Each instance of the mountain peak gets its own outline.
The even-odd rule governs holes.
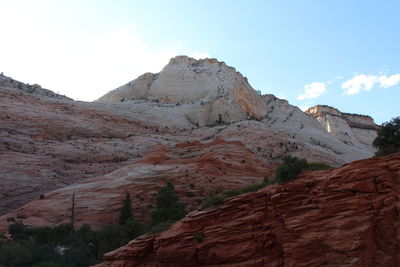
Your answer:
[[[224,62],[221,62],[216,59],[201,59],[199,60],[185,56],[178,56],[171,59],[167,65],[158,74],[145,74],[130,82],[108,93],[96,101],[101,102],[122,102],[132,100],[142,99],[176,105],[185,104],[186,112],[188,118],[194,124],[203,125],[210,125],[214,124],[218,121],[231,122],[246,119],[248,116],[255,119],[260,119],[265,116],[268,112],[262,99],[256,91],[251,87],[246,78],[241,75],[235,68],[227,66]]]

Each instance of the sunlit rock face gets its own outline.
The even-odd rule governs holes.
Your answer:
[[[296,180],[280,185],[273,185],[254,192],[227,199],[217,208],[193,212],[161,233],[141,236],[122,247],[104,255],[104,262],[95,267],[126,266],[331,266],[371,266],[391,267],[400,266],[400,241],[399,228],[400,222],[398,198],[400,191],[400,153],[382,158],[375,158],[354,162],[333,170],[303,172]]]
[[[268,112],[260,96],[249,84],[246,78],[234,69],[215,59],[208,59],[198,60],[184,56],[179,56],[171,59],[161,72],[156,74],[148,73],[141,76],[135,80],[112,91],[97,100],[99,102],[118,102],[136,99],[145,99],[169,104],[182,105],[179,109],[183,109],[187,117],[193,124],[201,126],[212,125],[223,122],[227,123],[247,119],[245,118],[262,119]]]
[[[323,162],[336,167],[355,160],[371,157],[374,151],[370,143],[374,132],[362,116],[346,114],[346,122],[354,133],[354,142],[342,140],[328,131],[318,119],[283,100],[271,95],[260,95],[252,89],[243,76],[232,68],[214,59],[196,60],[186,57],[176,57],[158,74],[147,74],[103,97],[112,99],[104,102],[79,102],[56,94],[37,85],[31,86],[0,75],[0,212],[5,218],[23,212],[30,216],[27,221],[30,225],[45,225],[66,222],[73,188],[80,193],[75,196],[81,201],[81,211],[78,224],[90,223],[95,227],[113,223],[125,193],[129,192],[140,201],[134,214],[142,220],[146,220],[154,207],[154,195],[167,179],[171,179],[181,198],[185,199],[188,210],[197,209],[204,197],[219,191],[232,188],[240,188],[248,184],[261,182],[265,176],[273,177],[273,171],[283,156],[289,154],[315,162]],[[153,163],[145,162],[149,156],[157,158]],[[187,190],[197,196],[190,198],[186,196]],[[0,228],[8,229],[4,219]],[[118,96],[120,91],[126,95]]]
[[[337,138],[341,141],[347,144],[366,147],[364,148],[371,150],[371,146],[373,141],[377,135],[376,131],[378,128],[373,119],[369,116],[355,114],[343,113],[337,109],[332,107],[322,105],[318,105],[305,111],[307,113],[311,115],[317,119],[329,133]]]

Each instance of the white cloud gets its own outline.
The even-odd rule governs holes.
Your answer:
[[[394,86],[400,83],[400,74],[395,74],[391,76],[382,75],[379,79],[379,82],[381,87],[386,88]]]
[[[322,94],[326,91],[326,86],[324,82],[313,82],[309,84],[306,84],[304,87],[304,93],[300,94],[297,98],[298,100],[311,99],[319,97]]]
[[[369,91],[376,85],[382,88],[386,88],[394,86],[400,83],[400,74],[396,74],[389,76],[383,74],[379,76],[361,74],[356,76],[349,80],[345,81],[342,85],[342,89],[344,89],[344,95],[354,95],[359,93],[363,90],[365,91]]]

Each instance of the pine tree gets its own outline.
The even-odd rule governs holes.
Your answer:
[[[171,182],[167,181],[166,186],[162,187],[159,191],[157,198],[157,206],[151,215],[152,219],[151,224],[154,225],[161,223],[169,223],[174,222],[180,219],[185,216],[186,212],[183,204],[179,200],[179,198],[175,191],[173,186]]]
[[[128,220],[133,219],[132,210],[131,200],[130,195],[128,192],[126,195],[125,201],[124,199],[123,205],[120,211],[119,219],[119,223],[120,225],[124,225],[126,224]]]

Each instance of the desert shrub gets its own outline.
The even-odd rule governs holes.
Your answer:
[[[283,163],[276,169],[275,176],[275,181],[278,183],[282,183],[295,179],[302,170],[307,168],[308,164],[306,160],[304,159],[300,159],[296,157],[289,155],[283,157]]]
[[[215,194],[205,199],[203,206],[203,208],[205,208],[215,206],[222,204],[224,200],[227,197],[222,194]]]
[[[241,193],[240,191],[232,189],[225,191],[221,193],[225,198],[233,197],[234,196],[240,195]]]
[[[332,168],[331,166],[325,163],[319,162],[312,162],[308,163],[308,164],[306,168],[308,170],[323,170]]]
[[[245,187],[240,191],[243,193],[253,192],[258,190],[266,186],[266,183],[260,183],[256,184],[252,184]]]
[[[15,217],[10,217],[6,218],[6,222],[13,223],[8,226],[8,231],[11,236],[13,240],[17,241],[28,240],[29,238],[29,234],[30,230],[23,224],[23,220],[26,219],[26,215],[18,215]]]
[[[174,222],[180,219],[186,215],[184,204],[181,203],[178,196],[174,190],[172,183],[168,181],[166,185],[159,190],[157,198],[157,204],[156,209],[152,212],[151,217],[151,225],[153,226],[160,223],[170,222]]]
[[[400,117],[395,117],[391,121],[383,123],[381,127],[377,130],[377,136],[373,142],[373,146],[377,148],[378,150],[375,155],[380,156],[386,155],[398,152],[400,152]]]

